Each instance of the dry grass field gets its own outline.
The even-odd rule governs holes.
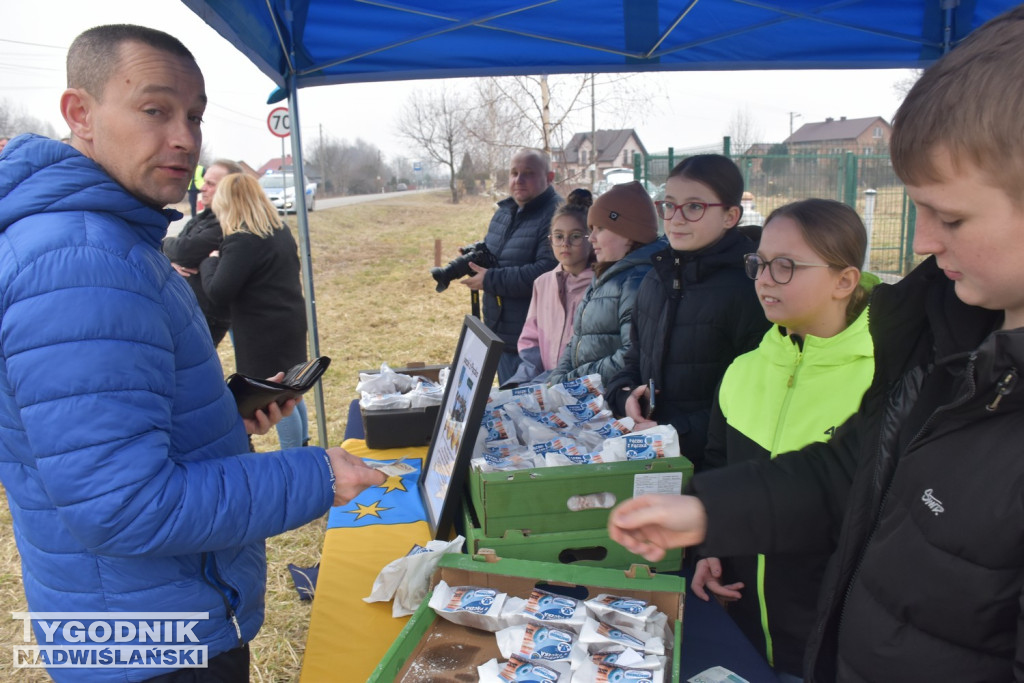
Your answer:
[[[418,360],[434,363],[450,362],[464,315],[469,312],[469,291],[455,283],[445,293],[437,294],[429,270],[434,264],[434,240],[442,239],[444,262],[457,254],[457,247],[481,240],[494,207],[490,200],[468,198],[458,206],[449,204],[445,192],[389,198],[310,214],[310,237],[321,353],[332,357],[332,364],[323,380],[329,445],[340,445],[359,370],[378,367],[383,360],[394,366]],[[299,601],[286,565],[290,562],[306,567],[318,561],[327,517],[268,540],[267,621],[252,645],[252,681],[297,681],[301,666],[311,603]],[[20,623],[5,619],[7,613],[27,610],[22,588],[20,562],[11,529],[10,516],[5,496],[0,505],[0,680],[43,682],[50,679],[40,670],[12,670],[10,645],[21,641]],[[234,370],[230,343],[225,340],[219,349],[226,375]],[[258,450],[274,450],[278,444],[274,433],[254,439]],[[314,408],[310,395],[311,433],[316,441]]]

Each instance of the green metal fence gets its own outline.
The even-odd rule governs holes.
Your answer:
[[[677,151],[670,147],[666,155],[655,155],[643,160],[638,153],[634,159],[634,175],[659,187],[664,183],[671,168],[682,159],[697,153],[715,152],[724,154],[733,159],[743,173],[746,190],[754,194],[755,209],[766,217],[773,209],[792,201],[813,197],[829,198],[844,202],[860,214],[868,230],[870,242],[868,269],[878,274],[904,275],[921,260],[912,253],[914,212],[903,186],[893,172],[889,156],[884,154],[855,154],[851,152],[813,155],[801,154],[731,154],[727,137],[720,147],[704,147]]]

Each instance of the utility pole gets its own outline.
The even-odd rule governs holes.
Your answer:
[[[326,179],[324,155],[323,132],[322,122],[319,126],[319,154],[321,181],[324,187],[324,192],[326,193]]]
[[[797,118],[801,118],[802,116],[801,114],[794,112],[789,112],[790,124],[789,129],[790,127],[790,136],[792,136],[794,132],[794,120]]]

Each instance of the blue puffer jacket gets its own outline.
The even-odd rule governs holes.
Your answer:
[[[574,333],[556,368],[548,378],[549,385],[592,374],[600,374],[605,387],[622,368],[629,345],[632,315],[640,285],[651,268],[651,256],[667,246],[663,238],[628,253],[596,278],[577,308],[574,323]]]
[[[48,612],[209,612],[193,631],[212,657],[253,638],[263,621],[266,562],[263,539],[322,516],[332,502],[330,469],[322,448],[249,455],[244,427],[225,382],[204,318],[186,281],[175,273],[159,247],[173,211],[158,212],[129,195],[97,165],[70,146],[35,136],[22,136],[10,142],[0,163],[0,476],[9,501],[30,610]],[[56,680],[141,680],[162,672],[154,669],[51,669]]]

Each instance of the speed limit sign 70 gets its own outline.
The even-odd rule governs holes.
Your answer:
[[[285,107],[279,107],[272,110],[268,115],[267,124],[270,131],[273,135],[284,138],[290,136],[290,117],[289,110]]]

